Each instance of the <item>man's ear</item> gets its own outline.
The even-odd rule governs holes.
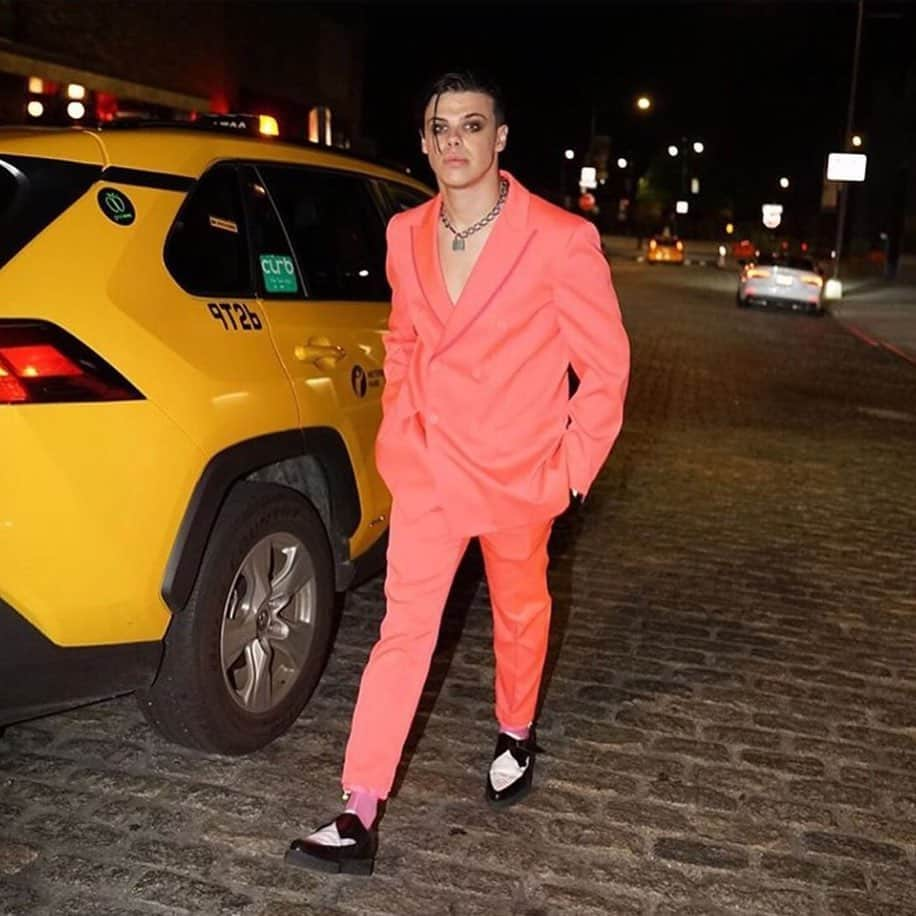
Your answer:
[[[428,149],[424,132],[421,130],[418,131],[420,138],[421,146],[421,150],[424,155],[428,155]]]
[[[507,143],[508,129],[508,125],[504,124],[497,127],[496,138],[496,148],[497,152],[502,152],[505,148]]]

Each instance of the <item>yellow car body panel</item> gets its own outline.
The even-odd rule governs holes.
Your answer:
[[[0,596],[57,645],[68,646],[126,643],[162,639],[170,614],[159,594],[163,567],[203,459],[198,448],[150,402],[135,401],[116,404],[59,404],[0,408],[0,440],[3,444],[4,466],[0,479]]]

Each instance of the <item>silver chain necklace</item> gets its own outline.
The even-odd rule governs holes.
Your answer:
[[[452,251],[464,251],[466,238],[482,229],[494,220],[500,213],[506,201],[510,185],[506,179],[500,179],[498,199],[493,208],[482,218],[464,230],[458,231],[450,222],[443,207],[440,213],[441,223],[453,234]]]

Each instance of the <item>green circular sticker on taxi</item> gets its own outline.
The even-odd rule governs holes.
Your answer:
[[[128,197],[122,192],[114,188],[107,187],[101,189],[98,194],[98,201],[103,214],[113,222],[119,225],[128,226],[134,222],[136,215],[134,206]]]

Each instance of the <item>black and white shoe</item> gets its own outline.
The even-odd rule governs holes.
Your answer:
[[[521,740],[501,732],[498,735],[493,760],[489,768],[486,786],[486,798],[491,807],[498,808],[508,807],[520,801],[530,792],[532,785],[535,755],[540,750],[536,744],[534,728],[532,728],[528,738]]]
[[[378,840],[376,827],[367,830],[355,814],[346,812],[303,839],[295,839],[284,856],[287,864],[318,871],[359,875],[372,875]]]

